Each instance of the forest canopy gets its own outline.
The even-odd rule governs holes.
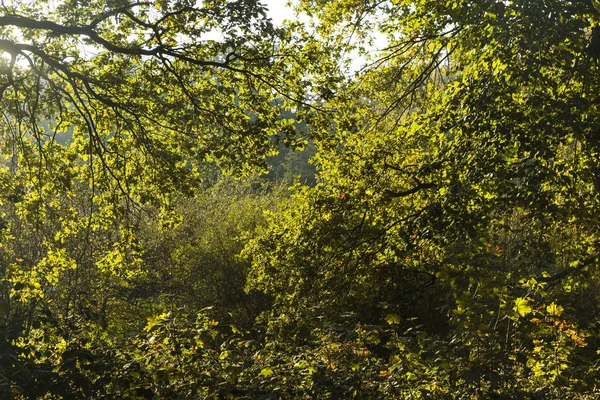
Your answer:
[[[293,3],[299,19],[274,25],[266,5],[257,0],[51,1],[12,0],[0,5],[0,398],[250,399],[309,398],[422,398],[591,399],[599,396],[600,234],[600,2],[593,0],[300,0]]]

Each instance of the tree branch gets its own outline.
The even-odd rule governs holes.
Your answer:
[[[579,263],[576,267],[568,268],[549,277],[542,277],[537,280],[543,282],[552,283],[556,283],[565,278],[573,274],[582,270],[586,267],[590,265],[598,262],[600,258],[598,255],[594,255],[587,258],[583,260],[579,261]]]
[[[386,190],[386,194],[390,197],[394,198],[405,197],[416,193],[422,190],[433,188],[437,185],[433,183],[421,183],[410,189],[401,192],[397,192],[388,190]]]
[[[0,26],[13,26],[21,28],[41,30],[48,30],[59,35],[82,36],[86,36],[93,42],[107,50],[114,53],[135,56],[146,56],[150,57],[167,56],[184,61],[197,66],[210,66],[224,68],[237,72],[244,73],[249,73],[248,71],[232,67],[229,64],[230,59],[223,62],[199,60],[177,52],[162,46],[147,49],[138,47],[125,47],[117,45],[103,38],[93,29],[93,25],[81,26],[66,26],[50,21],[42,20],[38,20],[16,15],[5,15],[0,17]],[[36,46],[24,44],[14,44],[17,46],[35,54]],[[5,40],[1,40],[3,46],[8,51],[7,44],[12,42]]]
[[[130,16],[129,10],[135,7],[145,5],[152,5],[148,2],[136,2],[134,3],[128,4],[122,7],[117,8],[103,13],[89,24],[89,27],[93,28],[102,22],[111,17],[123,13]],[[141,22],[140,25],[144,25]]]

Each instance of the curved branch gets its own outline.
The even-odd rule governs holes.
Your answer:
[[[230,58],[224,62],[200,60],[188,56],[163,46],[157,46],[153,48],[129,47],[125,47],[117,45],[101,37],[94,29],[94,23],[86,26],[67,26],[56,23],[52,21],[42,20],[38,20],[16,15],[5,15],[0,17],[0,26],[13,26],[27,29],[48,30],[56,34],[70,36],[86,36],[93,42],[107,50],[113,53],[134,56],[146,56],[150,57],[167,56],[181,60],[197,66],[210,66],[224,68],[237,72],[246,73],[250,72],[229,66]],[[13,43],[16,46],[34,53],[34,49],[39,49],[33,45]],[[6,47],[10,41],[6,40],[0,40],[2,46],[10,52]]]

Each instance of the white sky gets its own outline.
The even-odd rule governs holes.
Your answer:
[[[305,15],[301,15],[297,17],[291,7],[287,6],[288,0],[262,0],[262,1],[268,8],[268,15],[276,26],[281,24],[285,20],[293,21],[299,18],[303,22],[307,23],[310,19]],[[365,57],[361,57],[356,54],[347,55],[352,59],[350,70],[353,71],[357,71],[362,66],[365,61]],[[375,33],[376,39],[372,49],[374,51],[384,48],[388,42],[382,34]],[[292,3],[296,3],[298,0],[289,0]]]
[[[288,0],[263,0],[264,4],[266,4],[269,10],[268,15],[272,18],[275,25],[280,25],[285,19],[290,20],[296,19],[293,10],[289,7],[286,6]]]

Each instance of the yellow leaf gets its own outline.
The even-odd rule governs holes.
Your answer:
[[[548,306],[546,307],[546,311],[551,315],[560,316],[562,313],[564,309],[564,308],[559,305],[558,305],[553,302]]]
[[[513,309],[516,313],[522,317],[524,317],[532,311],[532,309],[529,305],[529,302],[525,299],[521,298],[517,298],[515,301],[515,306]]]
[[[387,314],[385,318],[386,322],[391,325],[395,325],[399,324],[401,319],[399,315],[395,314]]]

